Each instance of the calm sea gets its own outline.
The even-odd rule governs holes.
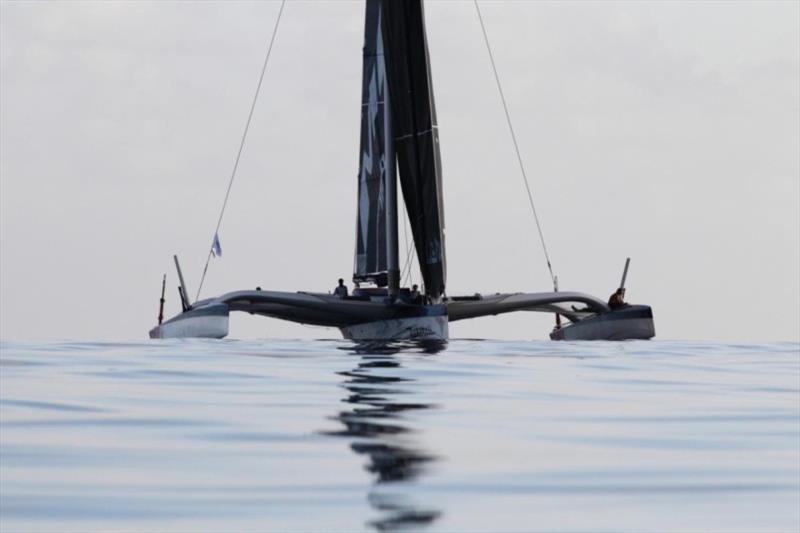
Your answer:
[[[358,346],[345,341],[159,341],[135,343],[2,343],[0,358],[0,531],[358,531],[407,529],[433,531],[686,531],[797,532],[800,528],[800,343],[734,344],[662,341],[609,343],[508,342],[458,339],[442,346]]]

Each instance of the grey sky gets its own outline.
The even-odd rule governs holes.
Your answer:
[[[625,256],[632,256],[628,299],[653,305],[659,339],[797,340],[800,336],[800,3],[796,2],[568,2],[484,1],[483,11],[555,269],[564,290],[579,290],[606,297],[617,285]],[[192,295],[197,285],[279,2],[1,2],[0,7],[0,334],[4,338],[143,338],[156,319],[161,274],[168,272],[167,312],[171,316],[178,308],[171,254],[180,254]],[[331,290],[337,277],[351,277],[354,245],[363,5],[362,1],[290,1],[287,6],[220,235],[225,256],[212,262],[203,293],[207,296],[258,285],[275,290]],[[427,1],[426,10],[444,169],[449,294],[551,289],[472,2]],[[545,338],[553,318],[523,313],[452,324],[452,337]],[[247,316],[232,316],[231,337],[338,337],[338,332]]]

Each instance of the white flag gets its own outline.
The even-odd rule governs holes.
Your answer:
[[[221,246],[218,234],[216,232],[215,234],[212,246],[212,254],[216,257],[221,257],[222,253]]]

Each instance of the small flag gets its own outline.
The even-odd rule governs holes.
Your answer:
[[[212,254],[216,257],[221,257],[222,255],[221,245],[220,242],[219,237],[217,233],[215,233],[215,234],[212,246]]]

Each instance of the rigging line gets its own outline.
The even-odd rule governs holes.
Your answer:
[[[412,238],[412,242],[409,244],[408,235],[408,213],[407,213],[405,204],[403,201],[403,217],[404,245],[405,258],[403,267],[400,278],[402,283],[405,284],[404,281],[407,276],[406,271],[410,269],[410,264],[411,256],[410,251],[413,246],[413,235]]]
[[[406,286],[411,287],[415,281],[413,268],[417,260],[416,249],[412,243],[409,253],[410,257],[409,261],[409,265],[407,273],[407,277]]]
[[[492,68],[502,103],[518,161],[532,211],[542,246],[547,265],[554,288],[556,287],[556,280],[551,263],[540,222],[534,202],[532,193],[524,166],[520,151],[504,94],[492,52],[479,5],[478,0],[474,0],[474,3],[489,56]]]
[[[414,284],[415,280],[415,273],[414,269],[418,262],[418,258],[415,244],[412,241],[410,244],[410,252],[411,254],[409,263],[408,276],[408,285],[410,286]],[[410,220],[409,225],[410,227]]]
[[[405,285],[407,276],[407,273],[409,269],[409,262],[411,258],[410,250],[406,246],[405,255],[405,261],[400,277],[401,282],[401,286]]]
[[[410,286],[414,284],[415,280],[415,272],[414,268],[417,266],[421,276],[421,267],[418,266],[418,257],[417,253],[416,246],[413,240],[413,228],[411,225],[410,219],[406,219],[410,230],[412,233],[412,240],[409,244],[410,259],[408,273],[408,280],[407,285]]]
[[[265,74],[268,62],[272,51],[281,17],[285,6],[286,0],[282,0],[263,64],[258,82],[240,143],[226,192],[210,247],[200,281],[195,301],[198,300],[206,275],[209,263],[213,254],[214,242],[219,230],[229,198],[232,186],[235,179],[243,149],[249,129]]]
[[[404,285],[407,286],[409,281],[411,281],[411,273],[413,257],[412,258],[413,244],[407,249],[406,258],[406,263],[404,267],[403,272],[401,275],[401,280],[405,279]]]
[[[415,248],[413,240],[409,243],[406,238],[406,253],[405,266],[401,275],[401,280],[405,279],[404,285],[409,286],[409,283],[413,283],[412,270],[415,257]],[[404,204],[404,219],[403,223],[404,227],[404,234],[407,234],[407,229],[410,224],[407,211]]]
[[[404,239],[404,249],[408,251],[408,236],[406,219],[407,215],[405,211],[405,206],[403,202],[403,215],[402,220]],[[400,280],[402,284],[404,272],[405,272],[408,260],[407,256],[401,270]]]

